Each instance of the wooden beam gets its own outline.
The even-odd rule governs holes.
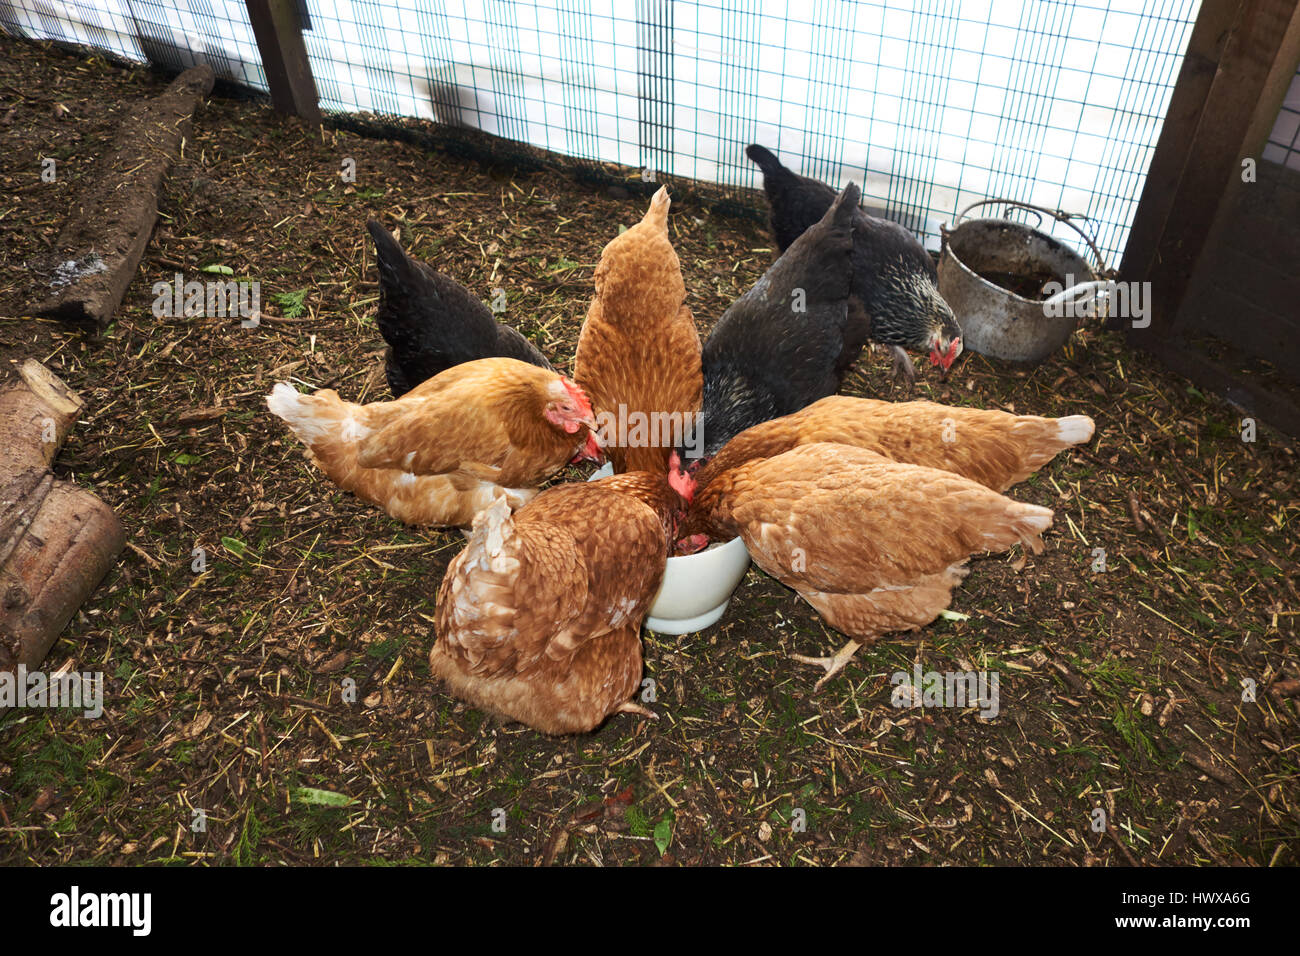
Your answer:
[[[1148,352],[1170,369],[1209,391],[1222,396],[1242,410],[1244,415],[1253,417],[1289,436],[1300,439],[1300,403],[1289,390],[1272,387],[1248,375],[1244,375],[1229,362],[1215,360],[1182,339],[1151,342]]]
[[[1258,252],[1257,257],[1268,260],[1280,256],[1285,260],[1284,271],[1293,271],[1295,263],[1293,251],[1300,240],[1300,227],[1294,217],[1295,202],[1294,171],[1275,167],[1262,161],[1261,156],[1300,61],[1300,4],[1293,0],[1290,20],[1283,31],[1273,63],[1262,81],[1262,88],[1255,102],[1235,161],[1234,174],[1229,176],[1179,312],[1176,324],[1178,328],[1187,328],[1186,313],[1194,303],[1198,285],[1216,266],[1216,259],[1232,248],[1240,251],[1243,243],[1253,244],[1263,237],[1258,233],[1273,231],[1269,239],[1275,248]],[[1246,158],[1256,162],[1256,174],[1250,183],[1242,179],[1242,163]]]
[[[1192,146],[1240,0],[1205,0],[1197,17],[1170,100],[1127,241],[1120,272],[1124,281],[1143,281],[1150,273],[1160,239],[1179,185],[1185,171]]]
[[[1243,153],[1258,159],[1278,118],[1278,114],[1289,90],[1292,81],[1300,67],[1300,2],[1293,2],[1290,20],[1282,37],[1271,69],[1264,81],[1261,95],[1255,106],[1254,115],[1245,137]],[[1241,186],[1240,177],[1234,183]]]
[[[302,24],[297,0],[245,0],[251,24],[257,42],[273,105],[280,112],[301,117],[314,125],[321,122],[317,92],[302,35]]]
[[[110,321],[139,265],[157,219],[158,200],[168,169],[179,157],[193,117],[214,85],[214,72],[208,64],[200,64],[181,73],[164,92],[133,109],[116,132],[112,148],[99,158],[85,177],[86,185],[58,237],[54,254],[46,260],[46,299],[32,307],[32,313],[102,327]]]
[[[1123,281],[1150,281],[1153,317],[1148,329],[1129,329],[1130,342],[1137,347],[1148,347],[1174,333],[1185,291],[1230,185],[1240,179],[1241,161],[1258,107],[1300,0],[1206,0],[1196,23],[1150,169],[1120,270]]]

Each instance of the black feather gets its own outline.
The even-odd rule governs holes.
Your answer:
[[[937,290],[937,272],[932,258],[909,230],[894,222],[873,217],[857,209],[853,221],[853,290],[871,320],[871,338],[883,344],[927,352],[937,331],[945,342],[961,336],[960,326]],[[754,143],[745,152],[764,174],[764,189],[771,205],[771,224],[779,248],[783,251],[829,210],[836,194],[830,186],[788,170],[768,149]]]
[[[425,380],[461,363],[492,357],[509,357],[551,370],[550,363],[532,343],[514,329],[497,322],[489,308],[458,283],[408,256],[391,234],[378,221],[370,220],[366,225],[376,247],[380,284],[380,305],[377,317],[378,329],[389,347],[386,359],[386,376],[394,397],[398,397]]]
[[[797,238],[751,289],[738,299],[716,323],[703,349],[704,384],[702,405],[703,455],[711,458],[731,437],[756,424],[794,412],[819,399],[835,393],[866,340],[869,326],[864,312],[851,296],[852,262],[852,213],[857,207],[859,188],[850,183],[814,226]],[[795,290],[802,290],[801,302],[796,299]]]

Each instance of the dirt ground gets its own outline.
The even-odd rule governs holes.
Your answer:
[[[547,171],[494,168],[436,151],[283,121],[263,103],[212,97],[168,182],[158,229],[114,324],[93,337],[23,316],[41,282],[25,264],[48,254],[69,208],[126,107],[167,79],[67,52],[0,38],[0,359],[40,358],[87,398],[88,408],[55,465],[59,475],[99,492],[126,524],[129,548],[56,644],[45,666],[104,672],[106,713],[96,721],[65,711],[14,710],[0,716],[0,863],[229,864],[416,862],[535,864],[1296,864],[1300,832],[1296,698],[1281,691],[1298,677],[1296,452],[1263,425],[1253,444],[1241,440],[1241,413],[1128,349],[1120,335],[1084,328],[1063,352],[1028,372],[969,355],[945,384],[922,371],[916,397],[1020,412],[1093,415],[1098,435],[1011,493],[1057,511],[1045,554],[979,558],[952,606],[964,616],[863,649],[845,674],[814,695],[816,672],[786,655],[832,652],[841,642],[796,595],[752,569],[719,625],[681,638],[645,633],[646,676],[656,681],[658,723],[620,715],[592,735],[555,740],[458,704],[428,676],[433,597],[460,535],[410,530],[325,482],[262,401],[277,379],[336,389],[353,401],[384,398],[375,271],[364,220],[377,215],[413,250],[484,297],[505,288],[509,319],[560,365],[569,365],[601,246],[644,212],[644,198]],[[772,261],[771,240],[761,223],[722,217],[686,193],[673,203],[671,229],[701,333]],[[151,286],[216,264],[262,284],[263,322],[153,317]],[[890,676],[920,670],[988,670],[1000,674],[1000,712],[987,722],[972,708],[895,709]],[[865,354],[845,390],[854,394],[901,399],[884,352]],[[42,158],[56,158],[57,182],[41,181]],[[356,159],[356,184],[339,179],[343,158]],[[207,553],[206,572],[194,572],[194,548]]]

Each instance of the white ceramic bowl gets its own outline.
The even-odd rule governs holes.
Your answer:
[[[668,557],[663,581],[645,620],[645,627],[659,633],[678,635],[702,630],[719,620],[727,609],[731,596],[748,569],[750,558],[741,538],[738,537],[695,554]],[[612,465],[606,463],[587,480],[595,480],[613,475]]]

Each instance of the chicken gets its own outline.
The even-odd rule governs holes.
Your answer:
[[[817,442],[731,469],[697,492],[685,532],[697,526],[716,537],[741,536],[756,565],[797,592],[832,626],[853,638],[831,658],[794,657],[827,670],[816,689],[845,667],[857,649],[886,633],[915,630],[929,623],[949,605],[953,588],[966,576],[968,559],[977,552],[1005,550],[1018,542],[1037,552],[1042,548],[1040,534],[1050,526],[1053,512],[1043,507],[1016,502],[968,479],[945,471],[894,462],[870,450]]]
[[[505,357],[462,363],[422,383],[398,400],[359,405],[341,400],[335,391],[326,389],[305,396],[287,383],[278,383],[266,400],[271,411],[286,421],[330,479],[344,489],[383,507],[391,516],[410,524],[468,527],[475,514],[504,492],[511,506],[520,506],[536,493],[536,487],[576,455],[598,459],[591,404],[579,388],[561,375]]]
[[[388,346],[385,365],[387,381],[394,397],[400,397],[420,383],[456,365],[483,358],[509,357],[549,370],[551,365],[536,347],[517,331],[496,321],[489,309],[463,286],[426,265],[409,257],[390,233],[378,221],[370,220],[366,225],[376,247],[380,290],[380,305],[377,317],[378,328]]]
[[[962,351],[961,330],[951,310],[938,291],[936,264],[909,230],[896,223],[872,217],[858,209],[854,223],[853,291],[860,299],[869,318],[871,339],[893,350],[895,375],[913,381],[916,374],[905,348],[929,354],[931,363],[947,372]],[[779,249],[784,250],[823,216],[836,197],[832,188],[818,181],[793,173],[765,148],[754,143],[745,152],[763,171],[765,191],[771,204],[771,223]]]
[[[581,330],[574,364],[574,378],[592,399],[601,428],[601,441],[617,472],[646,471],[665,474],[668,456],[693,426],[700,406],[702,384],[700,340],[690,311],[683,303],[685,292],[679,261],[668,238],[667,217],[670,202],[666,186],[655,194],[643,219],[607,244],[594,274],[595,295]]]
[[[436,614],[437,639],[430,656],[431,672],[445,681],[454,696],[549,734],[590,732],[614,712],[656,716],[629,699],[640,688],[642,665],[639,627],[662,581],[669,544],[684,510],[684,501],[662,475],[637,471],[588,483],[569,483],[550,488],[512,516],[503,498],[476,517],[466,548],[452,560],[438,592]]]
[[[852,223],[860,192],[851,182],[817,222],[796,239],[751,289],[728,308],[709,335],[703,351],[704,380],[702,418],[703,439],[694,441],[695,449],[710,457],[733,437],[750,426],[795,411],[838,390],[845,373],[858,356],[866,340],[869,325],[858,301],[850,295],[852,272]]]
[[[1001,493],[1031,475],[1066,448],[1088,441],[1094,433],[1093,419],[1079,415],[1055,419],[962,407],[951,407],[923,401],[896,403],[833,395],[788,416],[760,424],[736,436],[694,476],[699,490],[706,487],[720,474],[756,458],[770,458],[803,444],[829,442],[869,449],[893,460],[953,472]]]

